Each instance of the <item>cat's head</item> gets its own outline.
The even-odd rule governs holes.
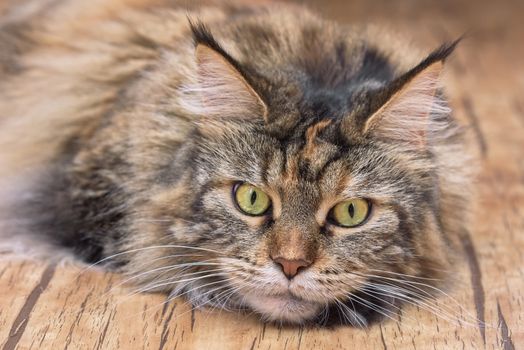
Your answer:
[[[178,179],[171,189],[158,194],[147,205],[155,210],[164,238],[160,243],[174,246],[164,254],[174,254],[173,266],[189,261],[187,268],[173,272],[177,292],[189,295],[195,302],[242,306],[254,310],[267,319],[299,323],[318,317],[333,305],[351,310],[342,313],[350,323],[358,324],[366,322],[358,312],[351,312],[354,303],[372,309],[376,299],[408,299],[417,294],[411,282],[442,277],[441,271],[449,268],[449,244],[457,227],[451,228],[462,211],[463,202],[457,186],[460,166],[451,161],[460,144],[456,128],[439,86],[439,78],[444,60],[454,48],[454,44],[441,47],[407,72],[387,81],[376,80],[372,75],[354,81],[349,77],[332,90],[301,78],[290,81],[275,73],[255,72],[230,56],[201,25],[193,28],[195,39],[196,80],[182,88],[182,107],[199,118],[190,139],[174,160]]]

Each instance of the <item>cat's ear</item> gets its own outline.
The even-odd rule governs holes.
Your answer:
[[[258,116],[267,119],[267,107],[261,96],[257,93],[239,63],[232,58],[215,40],[204,25],[192,25],[195,42],[196,80],[196,85],[193,90],[192,112],[207,118],[251,118]]]
[[[198,83],[201,89],[201,94],[202,104],[207,116],[221,117],[249,117],[255,115],[259,115],[265,118],[267,113],[267,109],[265,104],[262,99],[248,82],[244,76],[224,57],[220,53],[209,47],[203,44],[196,45],[196,58],[198,70]]]
[[[363,129],[365,134],[384,140],[406,145],[415,148],[424,148],[432,137],[444,131],[447,126],[447,116],[452,112],[440,92],[441,83],[440,78],[444,65],[444,60],[452,51],[458,42],[454,42],[436,50],[417,66],[398,78],[390,84],[381,105],[365,122]]]

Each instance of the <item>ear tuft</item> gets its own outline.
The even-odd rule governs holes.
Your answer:
[[[203,24],[199,23],[197,25],[190,23],[194,38],[195,44],[196,78],[196,83],[183,87],[182,107],[192,113],[208,118],[251,118],[256,115],[266,119],[267,111],[266,104],[248,81],[239,64],[222,48]]]
[[[435,123],[441,115],[448,115],[451,111],[446,102],[439,94],[440,82],[439,78],[443,65],[440,61],[427,67],[393,95],[386,103],[367,120],[364,129],[365,133],[371,133],[375,136],[383,139],[397,141],[423,147],[427,143],[428,133],[432,134],[439,131],[438,129],[446,126]]]
[[[430,142],[434,141],[438,138],[447,138],[453,130],[449,117],[451,110],[442,95],[440,76],[443,70],[444,62],[453,51],[462,38],[457,40],[443,45],[432,52],[418,65],[403,75],[394,80],[382,93],[377,102],[380,106],[366,121],[364,127],[364,134],[373,136],[386,141],[392,141],[413,148],[423,148]]]

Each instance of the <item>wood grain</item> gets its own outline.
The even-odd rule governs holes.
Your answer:
[[[45,265],[37,261],[0,260],[0,346],[5,349],[396,349],[524,349],[524,48],[523,1],[490,2],[486,1],[361,1],[310,2],[312,7],[341,22],[374,22],[391,27],[413,38],[416,43],[429,49],[444,40],[451,40],[469,30],[469,35],[449,62],[446,83],[457,117],[472,130],[472,151],[479,155],[480,176],[476,179],[477,197],[471,204],[473,214],[470,232],[462,239],[464,263],[457,267],[453,289],[437,301],[438,312],[430,312],[423,306],[405,308],[398,317],[367,329],[343,328],[332,330],[285,328],[259,322],[255,316],[208,310],[193,311],[182,299],[165,305],[165,296],[158,294],[133,294],[131,288],[117,285],[124,278],[95,269],[84,271],[82,267]]]

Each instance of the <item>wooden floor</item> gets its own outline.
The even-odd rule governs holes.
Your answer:
[[[260,323],[255,317],[224,312],[192,311],[182,300],[163,306],[165,297],[161,295],[132,295],[129,288],[117,285],[121,277],[92,269],[79,275],[81,268],[53,266],[27,261],[0,262],[0,346],[7,349],[321,349],[524,349],[524,23],[524,3],[515,1],[387,1],[341,1],[312,3],[314,8],[341,22],[364,22],[373,21],[410,35],[416,43],[428,49],[444,40],[452,39],[469,30],[469,35],[449,63],[446,81],[457,117],[469,126],[473,135],[472,149],[481,156],[481,172],[477,182],[478,198],[470,204],[474,213],[470,237],[463,240],[464,262],[458,269],[455,288],[448,297],[440,298],[437,312],[430,312],[424,307],[406,309],[398,319],[388,320],[367,330],[345,328],[334,330],[279,328],[273,325]]]

